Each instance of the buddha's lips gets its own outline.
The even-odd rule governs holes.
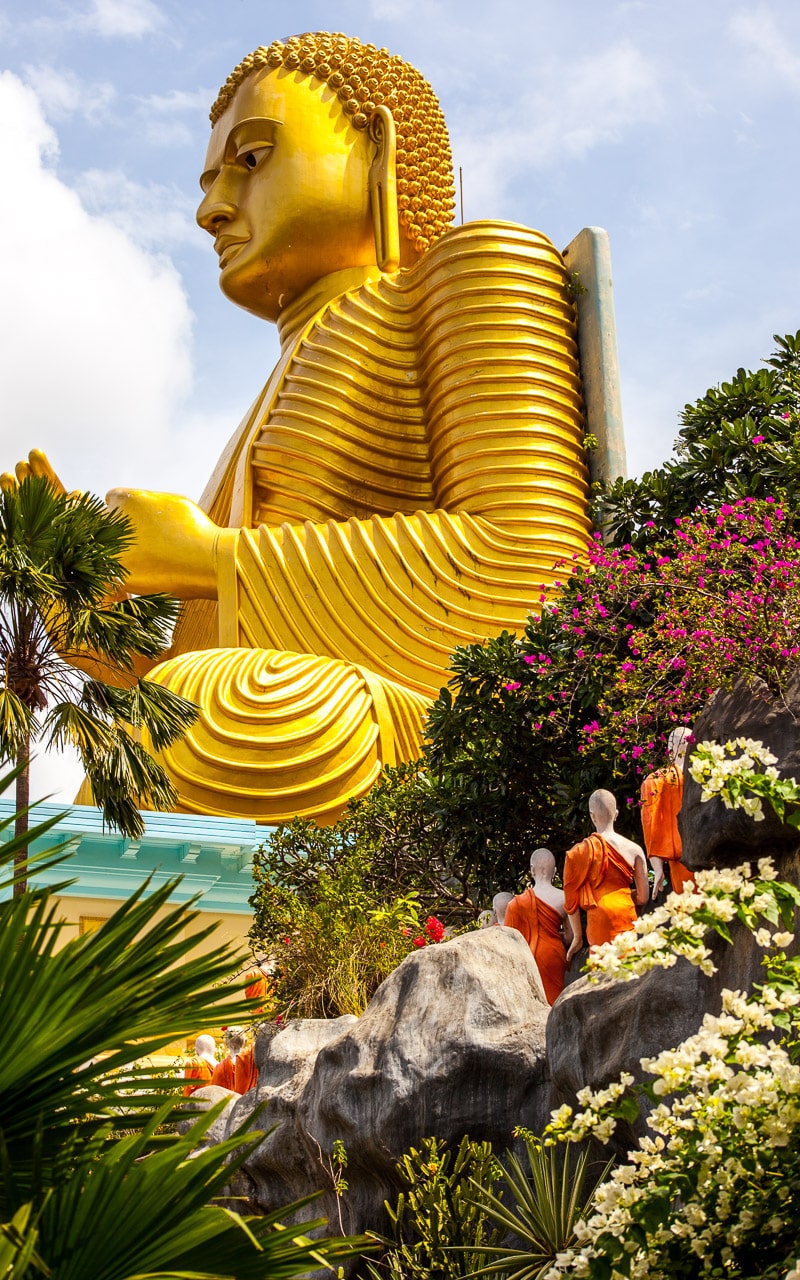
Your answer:
[[[215,248],[219,256],[219,264],[220,268],[224,267],[238,251],[241,246],[247,242],[243,239],[232,239],[228,237],[221,237],[219,241],[215,244]]]

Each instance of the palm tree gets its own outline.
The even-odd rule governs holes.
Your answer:
[[[239,955],[227,945],[198,954],[197,946],[214,928],[196,933],[198,914],[193,906],[169,902],[177,880],[151,891],[144,885],[95,932],[77,937],[58,919],[57,886],[38,888],[36,870],[68,863],[69,854],[38,854],[30,860],[29,881],[21,895],[9,896],[19,839],[9,836],[13,818],[0,822],[0,1018],[6,1051],[0,1056],[0,1276],[12,1280],[287,1280],[357,1253],[369,1242],[359,1239],[311,1240],[307,1233],[322,1224],[319,1220],[283,1230],[278,1218],[295,1214],[304,1201],[258,1217],[216,1205],[237,1169],[264,1137],[250,1129],[204,1151],[195,1150],[206,1126],[220,1114],[212,1108],[183,1138],[174,1131],[178,1110],[187,1104],[174,1077],[156,1067],[138,1066],[172,1041],[250,1013],[250,1002],[231,996],[230,974],[241,967]],[[57,816],[32,828],[30,837],[40,837],[59,820]]]
[[[0,758],[20,765],[16,778],[17,836],[28,829],[31,746],[75,746],[106,822],[133,838],[144,830],[138,807],[170,809],[178,797],[166,773],[138,740],[139,731],[146,730],[156,751],[175,741],[196,717],[197,709],[189,702],[137,674],[137,659],[156,659],[168,646],[178,602],[163,594],[121,599],[126,573],[120,558],[134,538],[127,517],[109,510],[93,495],[66,492],[51,475],[28,474],[19,484],[4,475],[0,492]],[[24,840],[17,851],[20,864],[28,854]],[[24,878],[18,878],[15,893],[23,892]]]

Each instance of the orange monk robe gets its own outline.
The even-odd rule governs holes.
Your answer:
[[[235,1081],[234,1088],[237,1093],[244,1094],[255,1088],[258,1083],[258,1069],[255,1062],[253,1045],[249,1045],[237,1056],[235,1068]]]
[[[564,877],[565,909],[570,916],[581,907],[587,914],[587,941],[591,947],[610,941],[620,933],[633,928],[637,916],[632,893],[633,869],[624,857],[606,840],[598,834],[593,834],[569,850],[566,855]]]
[[[646,850],[649,858],[656,857],[668,863],[673,892],[681,893],[686,885],[694,886],[694,876],[682,863],[682,844],[678,826],[678,819],[683,797],[683,772],[673,764],[646,776],[641,788],[641,817]]]
[[[507,907],[504,925],[517,929],[526,940],[539,970],[548,1003],[552,1005],[564,987],[566,963],[566,947],[563,934],[563,921],[558,911],[536,896],[532,887],[515,897]]]
[[[206,1060],[195,1056],[184,1066],[184,1077],[189,1080],[193,1080],[197,1083],[184,1086],[183,1090],[184,1096],[190,1096],[195,1090],[212,1083],[213,1069]]]
[[[232,1057],[227,1057],[214,1067],[211,1084],[230,1090],[235,1090],[235,1061]]]
[[[271,983],[267,976],[259,969],[254,969],[244,975],[245,989],[245,998],[261,1001],[254,1012],[258,1014],[262,1013],[266,1002],[271,990]]]

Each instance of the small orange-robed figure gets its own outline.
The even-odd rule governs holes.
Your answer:
[[[258,1083],[259,1074],[254,1055],[254,1047],[251,1043],[245,1047],[236,1059],[234,1088],[237,1093],[244,1094],[255,1088]]]
[[[635,905],[644,905],[649,895],[644,853],[640,846],[615,832],[613,825],[618,812],[614,796],[604,789],[593,792],[589,802],[589,814],[597,832],[573,847],[566,854],[564,877],[565,906],[573,932],[573,938],[567,953],[567,963],[584,944],[580,909],[585,910],[587,918],[587,941],[591,947],[610,941],[619,934],[633,927],[636,917]]]
[[[188,1097],[201,1087],[212,1083],[213,1074],[216,1063],[214,1055],[215,1041],[210,1035],[200,1035],[195,1042],[195,1054],[184,1066],[184,1078],[196,1083],[184,1085],[183,1094]]]
[[[247,972],[244,976],[245,989],[244,993],[246,998],[260,1001],[259,1007],[254,1011],[261,1014],[271,988],[271,983],[269,962],[265,956],[261,955],[256,957],[256,968]]]
[[[238,1027],[228,1027],[225,1034],[225,1042],[228,1053],[224,1059],[215,1066],[211,1083],[215,1085],[232,1091],[236,1090],[236,1063],[246,1044],[246,1036],[244,1030]]]
[[[563,892],[552,884],[556,861],[549,849],[539,848],[531,856],[530,867],[534,885],[513,898],[505,912],[505,925],[517,929],[526,940],[539,970],[548,1003],[552,1005],[564,987],[567,958],[567,946],[572,937],[572,930],[566,915]]]
[[[668,739],[669,766],[646,776],[641,788],[641,818],[646,849],[654,874],[652,897],[656,898],[664,883],[664,863],[668,862],[672,891],[682,893],[685,887],[694,885],[694,876],[682,863],[682,844],[678,826],[678,819],[683,797],[683,774],[684,762],[691,734],[689,729],[681,726],[671,732]]]

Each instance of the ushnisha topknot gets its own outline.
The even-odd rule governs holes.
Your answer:
[[[316,32],[274,41],[269,47],[261,46],[242,60],[223,84],[210,112],[212,126],[219,119],[241,83],[249,74],[262,69],[284,67],[323,82],[336,92],[342,110],[356,129],[367,131],[374,108],[383,104],[391,110],[397,134],[397,185],[401,227],[418,252],[424,252],[453,222],[454,194],[452,159],[448,134],[442,111],[430,85],[414,67],[385,50],[338,33]]]

